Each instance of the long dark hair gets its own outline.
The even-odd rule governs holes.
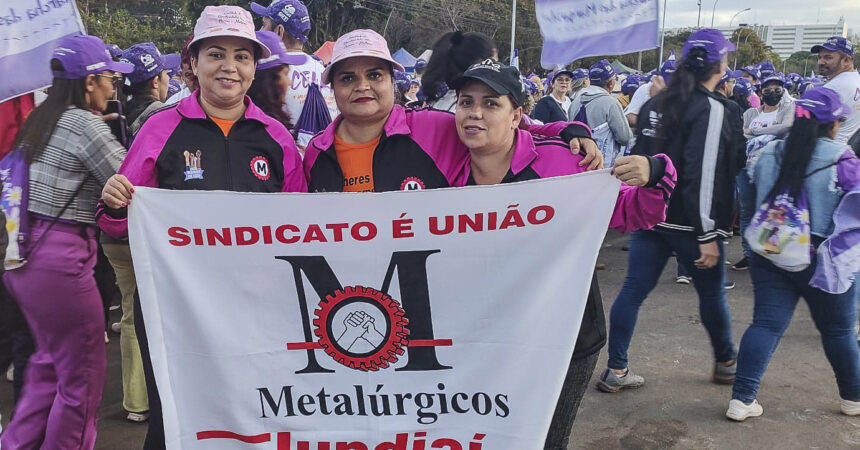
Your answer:
[[[90,109],[86,99],[86,78],[78,79],[68,79],[55,77],[50,88],[46,99],[30,113],[16,137],[15,146],[20,146],[26,148],[26,159],[29,164],[40,154],[49,141],[55,130],[61,115],[71,106],[86,110]],[[59,59],[51,59],[51,71],[58,72],[65,71]]]
[[[270,68],[256,71],[255,78],[247,92],[247,94],[255,104],[266,114],[282,123],[287,129],[291,129],[293,125],[289,114],[283,110],[284,103],[280,100],[284,98],[285,90],[276,82],[280,77],[281,71],[288,70],[288,65],[280,65]]]
[[[456,31],[447,33],[434,43],[431,56],[422,79],[422,92],[427,99],[432,100],[439,98],[438,91],[443,82],[450,84],[466,70],[471,65],[491,57],[496,49],[495,43],[485,34],[478,32],[466,32]]]
[[[671,133],[678,128],[688,101],[697,86],[718,72],[720,67],[720,60],[709,64],[706,59],[706,50],[702,48],[691,48],[685,58],[681,60],[676,71],[672,75],[670,83],[667,88],[655,97],[655,108],[662,116],[660,127],[663,137],[667,137],[667,133]]]
[[[788,135],[784,142],[782,154],[780,158],[780,171],[776,181],[767,198],[773,198],[787,188],[792,197],[799,195],[805,179],[809,175],[807,169],[819,137],[829,136],[836,122],[826,123],[821,123],[811,114],[809,118],[801,117],[796,117]]]
[[[749,102],[749,95],[740,95],[735,91],[732,95],[731,100],[735,101],[741,108],[744,112],[750,108],[751,106]]]

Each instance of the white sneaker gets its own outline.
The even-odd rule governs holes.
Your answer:
[[[841,411],[843,415],[853,416],[860,415],[860,401],[853,401],[842,399],[841,402]]]
[[[5,374],[5,380],[9,382],[13,382],[14,380],[14,364],[10,364]]]
[[[688,276],[677,276],[675,280],[676,284],[683,284],[687,285],[691,284],[692,278]]]
[[[727,418],[737,421],[743,421],[750,417],[759,417],[764,412],[761,406],[755,399],[748,405],[737,399],[732,399],[729,404],[729,407],[726,413]],[[859,409],[857,413],[860,413]],[[860,405],[860,403],[856,404]]]
[[[120,334],[121,332],[121,322],[111,323],[111,331],[117,334]]]

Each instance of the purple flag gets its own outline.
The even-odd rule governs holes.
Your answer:
[[[561,65],[566,65],[575,60],[591,56],[622,54],[651,49],[658,47],[658,0],[536,0],[536,13],[544,43],[541,56],[541,64],[546,70]]]
[[[0,9],[0,81],[0,102],[49,86],[53,80],[49,64],[51,55],[58,39],[73,34],[83,34],[83,25],[73,0],[4,0]]]

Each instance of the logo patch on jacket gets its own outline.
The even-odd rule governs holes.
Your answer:
[[[401,185],[400,190],[422,190],[426,189],[424,182],[418,178],[414,177],[409,177],[404,179]]]
[[[266,158],[262,156],[257,156],[251,160],[250,166],[252,171],[257,178],[264,181],[268,180],[270,177],[270,167],[268,162]]]
[[[185,158],[185,181],[196,179],[203,180],[202,157],[202,152],[199,150],[193,153],[186,150],[183,154]]]

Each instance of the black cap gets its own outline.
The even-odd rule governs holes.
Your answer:
[[[496,93],[502,95],[510,95],[518,107],[524,103],[525,96],[525,92],[518,69],[500,63],[491,59],[487,59],[482,62],[471,66],[464,73],[451,84],[451,87],[458,90],[468,82],[472,80],[476,80],[482,82],[488,86]]]

